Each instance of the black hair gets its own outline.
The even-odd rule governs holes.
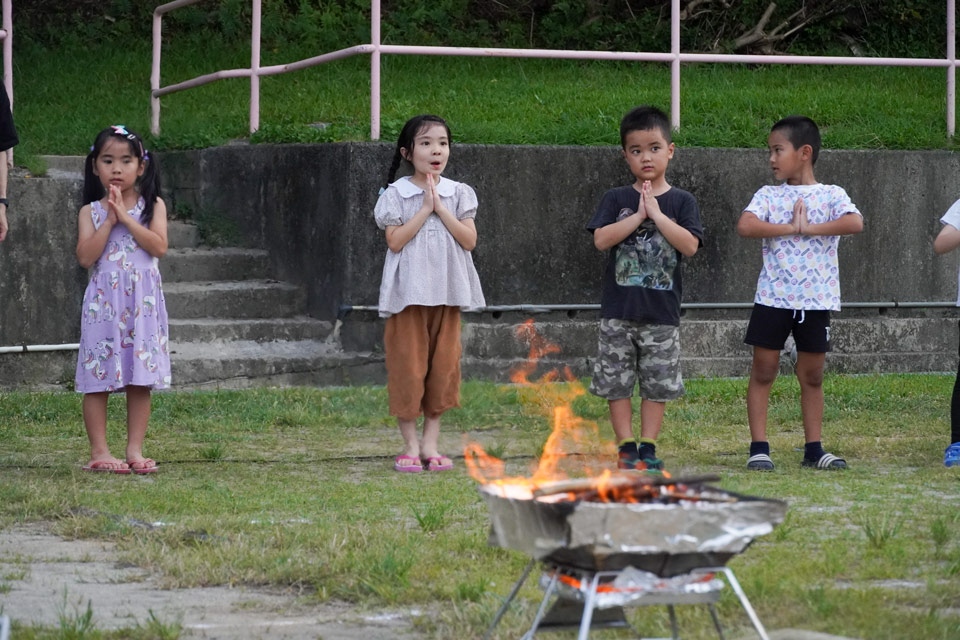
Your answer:
[[[810,145],[812,149],[812,164],[816,163],[821,145],[821,138],[819,130],[815,122],[808,117],[797,115],[791,115],[780,120],[772,126],[771,131],[782,131],[794,148],[799,150],[803,145]]]
[[[448,141],[452,143],[452,136],[449,127],[444,119],[435,115],[423,114],[411,118],[406,122],[399,135],[396,150],[387,176],[386,187],[393,182],[402,160],[406,160],[402,157],[401,149],[406,149],[409,154],[412,150],[413,143],[418,133],[430,124],[440,124],[446,129]]]
[[[659,129],[668,144],[672,142],[670,121],[667,115],[659,108],[649,105],[637,106],[627,113],[621,120],[620,127],[621,146],[625,148],[625,138],[631,131],[645,131],[655,129]]]
[[[126,141],[132,153],[140,163],[147,164],[137,183],[139,194],[144,200],[145,206],[140,221],[145,226],[151,224],[155,203],[160,196],[161,186],[160,176],[156,158],[145,150],[140,135],[121,125],[115,125],[104,129],[99,132],[86,158],[84,174],[83,202],[88,203],[102,199],[107,193],[99,177],[94,173],[94,165],[104,146],[112,136]]]

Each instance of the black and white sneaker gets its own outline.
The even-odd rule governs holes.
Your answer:
[[[802,466],[805,467],[821,469],[843,469],[847,468],[845,460],[830,453],[824,452],[818,460],[811,460],[804,458],[802,462]]]
[[[747,463],[747,469],[751,470],[766,471],[773,471],[775,467],[773,462],[769,455],[760,453],[762,454],[756,454],[749,457]]]

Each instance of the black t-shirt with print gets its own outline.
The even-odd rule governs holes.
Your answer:
[[[646,220],[634,233],[610,250],[602,282],[601,317],[640,321],[678,326],[682,293],[681,255],[660,233],[651,220]],[[631,185],[608,190],[604,195],[593,217],[585,228],[590,232],[613,223],[636,212],[641,194]],[[672,186],[667,192],[655,197],[663,213],[696,236],[702,247],[703,233],[698,206],[693,194]]]

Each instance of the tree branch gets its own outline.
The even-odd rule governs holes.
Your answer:
[[[765,39],[764,29],[776,7],[776,2],[771,2],[766,9],[758,22],[753,28],[736,39],[734,43],[734,48],[738,50],[746,46]]]

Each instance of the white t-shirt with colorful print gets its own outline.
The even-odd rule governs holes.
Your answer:
[[[837,251],[840,236],[786,235],[762,239],[763,264],[758,280],[755,303],[776,308],[799,310],[840,310],[840,293]],[[810,224],[819,224],[836,220],[849,213],[862,215],[842,187],[834,185],[791,185],[784,183],[776,186],[765,186],[758,190],[745,210],[754,214],[762,221],[777,224],[788,224],[792,222],[794,202],[802,196],[807,210],[807,219]]]
[[[940,222],[945,225],[950,225],[957,229],[960,229],[960,199],[954,203],[940,219]],[[958,273],[958,295],[957,306],[960,306],[960,273]]]

